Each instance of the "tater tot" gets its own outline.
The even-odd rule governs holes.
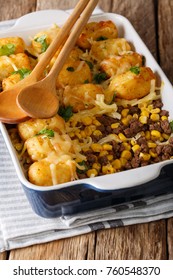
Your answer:
[[[29,138],[35,136],[40,130],[45,129],[51,129],[60,133],[61,133],[64,131],[65,127],[65,123],[63,119],[58,115],[48,119],[31,119],[29,120],[18,124],[18,129],[20,137],[25,141]]]
[[[14,52],[12,53],[16,54],[19,53],[23,53],[25,49],[25,43],[23,39],[19,37],[8,37],[4,38],[0,38],[0,48],[4,46],[10,45],[8,44],[14,45]]]
[[[90,52],[91,56],[97,61],[99,62],[111,56],[112,55],[120,55],[124,52],[130,51],[131,49],[131,47],[127,41],[123,38],[117,38],[115,39],[110,39],[102,41],[94,41],[91,47],[91,51]]]
[[[20,74],[17,73],[17,74],[10,75],[10,76],[4,79],[3,78],[2,84],[2,88],[3,90],[7,90],[11,88],[12,87],[21,80]]]
[[[48,162],[48,161],[44,159],[38,162],[34,162],[30,167],[28,173],[29,178],[30,182],[36,185],[41,186],[49,186],[63,183],[68,182],[74,180],[75,170],[75,166],[73,162],[69,160],[68,162],[60,162],[56,164]]]
[[[82,32],[77,41],[77,45],[82,48],[85,49],[87,49],[91,47],[91,40],[102,40],[110,38],[117,38],[118,34],[117,28],[113,22],[109,21],[102,21],[98,22],[91,22],[86,25]]]
[[[65,87],[66,85],[70,85],[83,84],[86,82],[91,82],[92,77],[90,68],[89,68],[88,64],[84,61],[77,60],[79,61],[70,61],[70,62],[65,64],[62,69],[57,78],[57,84],[56,82],[57,87]]]
[[[118,56],[113,56],[103,60],[100,64],[101,68],[107,75],[109,77],[116,75],[121,74],[125,72],[131,68],[133,66],[142,66],[142,55],[139,54],[134,52],[133,52]]]
[[[89,84],[83,84],[79,85],[73,86],[68,86],[65,88],[63,97],[64,103],[65,106],[69,106],[69,105],[73,107],[73,111],[76,112],[81,111],[79,110],[89,109],[93,107],[94,106],[94,102],[96,98],[96,94],[103,94],[103,90],[99,85]]]
[[[111,82],[108,89],[109,92],[114,92],[116,95],[116,97],[128,100],[137,99],[139,99],[145,96],[150,92],[151,84],[151,80],[155,80],[156,78],[152,70],[148,67],[140,67],[139,69],[139,73],[134,73],[134,72],[130,70],[122,74],[116,76],[112,78]]]

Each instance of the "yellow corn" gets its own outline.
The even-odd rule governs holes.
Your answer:
[[[108,144],[103,144],[103,150],[110,151],[112,150],[112,145]]]
[[[123,152],[122,150],[121,157],[122,158],[124,158],[128,160],[131,159],[132,155],[130,151],[126,150],[124,150]]]
[[[102,166],[102,173],[105,174],[111,174],[115,172],[115,170],[112,165],[105,165],[107,166]]]
[[[156,158],[158,156],[157,153],[156,153],[151,150],[150,149],[149,154],[152,156],[150,157]]]
[[[112,163],[112,165],[114,168],[119,170],[122,166],[121,161],[120,159],[115,159]]]
[[[132,146],[136,145],[136,140],[134,139],[133,138],[130,142]]]
[[[148,141],[147,143],[149,148],[155,148],[157,146],[156,143],[152,142],[153,141]]]
[[[107,157],[109,161],[112,161],[113,159],[113,155],[108,155]]]
[[[149,117],[149,113],[146,109],[142,109],[141,114],[141,116],[144,116]]]
[[[84,125],[91,125],[92,123],[92,118],[90,116],[86,116],[81,119],[83,120],[81,120]]]
[[[145,134],[145,138],[148,140],[150,140],[151,136],[150,131],[146,131]]]
[[[108,151],[103,150],[105,151],[100,151],[99,156],[100,157],[108,155]]]
[[[161,120],[167,120],[169,118],[166,116],[161,116]]]
[[[102,124],[96,119],[94,119],[92,123],[97,126],[100,126]]]
[[[147,106],[149,107],[147,107],[149,111],[153,110],[153,105],[151,104],[149,105]]]
[[[99,163],[93,163],[92,168],[95,169],[99,171],[101,168],[101,164]]]
[[[169,139],[170,135],[166,134],[167,133],[162,133],[162,137],[167,140]]]
[[[76,131],[75,134],[80,140],[82,137],[80,132]]]
[[[74,132],[70,132],[69,135],[70,137],[74,137],[75,135],[75,133]]]
[[[81,133],[81,137],[84,138],[86,137],[86,134],[84,130],[82,130]]]
[[[94,152],[98,152],[102,151],[103,148],[101,147],[103,146],[97,143],[93,143],[91,144],[91,148]]]
[[[121,119],[121,122],[125,125],[127,126],[129,123],[129,121],[127,117],[125,117]]]
[[[160,108],[156,108],[149,111],[151,112],[149,113],[156,114],[160,113]]]
[[[87,172],[87,176],[90,177],[94,177],[98,175],[98,171],[95,169],[89,169]]]
[[[127,139],[123,133],[119,133],[118,136],[120,140],[124,142],[124,141],[128,140]]]
[[[139,117],[139,121],[143,124],[147,124],[148,119],[147,116],[142,115],[142,116]]]
[[[152,130],[151,132],[151,136],[155,137],[156,138],[160,138],[161,137],[161,133],[160,132],[156,130]]]
[[[125,148],[125,150],[129,150],[130,152],[131,148],[131,145],[129,143],[125,142],[122,143],[122,144]]]
[[[127,164],[127,159],[125,158],[120,158],[121,166],[125,166],[126,162]]]
[[[125,108],[127,109],[123,109],[121,112],[122,117],[126,117],[128,115],[129,109]]]
[[[141,148],[140,147],[137,143],[136,145],[133,146],[132,149],[134,153]]]
[[[86,126],[84,130],[87,136],[90,136],[92,133],[93,132],[90,126],[87,126],[87,128]]]
[[[139,117],[137,113],[135,113],[134,115],[133,113],[133,118],[134,118],[138,119]]]
[[[102,134],[103,133],[99,130],[95,130],[93,133],[94,136],[101,136]]]
[[[144,161],[148,161],[150,158],[151,157],[150,154],[144,153],[141,152],[139,156],[139,157],[143,158]]]
[[[112,123],[111,126],[112,129],[115,129],[119,127],[120,123],[116,122],[118,123]]]
[[[150,115],[150,119],[153,121],[159,121],[160,117],[159,114],[153,113]]]

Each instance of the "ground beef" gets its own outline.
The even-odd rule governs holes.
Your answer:
[[[160,125],[164,133],[169,134],[171,133],[171,128],[168,120],[161,120]]]
[[[162,99],[159,99],[155,100],[152,102],[153,106],[153,108],[161,108],[163,105],[162,101],[160,100]]]

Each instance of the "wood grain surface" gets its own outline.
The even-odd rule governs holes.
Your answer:
[[[114,260],[151,259],[158,260],[173,259],[173,218],[142,224],[106,230],[101,230],[88,234],[38,245],[36,245],[25,248],[13,250],[6,252],[0,254],[0,259],[20,260],[25,259],[48,259],[52,260],[56,259],[83,260],[99,260],[103,259],[107,260],[116,259]],[[162,67],[169,79],[173,81],[173,58],[172,54],[173,40],[172,28],[173,18],[173,0],[167,0],[100,0],[99,5],[105,12],[112,12],[120,14],[128,18],[131,22],[143,40]],[[23,0],[18,0],[16,5],[16,0],[0,0],[1,11],[0,12],[0,21],[17,18],[25,14],[36,10],[53,9],[64,9],[73,8],[77,2],[77,0]]]

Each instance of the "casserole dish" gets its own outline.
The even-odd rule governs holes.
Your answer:
[[[48,218],[57,217],[63,215],[73,214],[77,212],[92,210],[98,208],[125,202],[156,194],[172,191],[172,180],[171,169],[173,164],[173,160],[167,160],[150,165],[120,172],[113,174],[78,180],[53,186],[40,187],[29,182],[26,178],[22,167],[19,162],[18,157],[8,134],[7,127],[1,123],[0,128],[16,169],[17,174],[27,196],[34,211],[40,216]],[[107,13],[95,15],[91,17],[90,21],[98,21],[110,20],[116,24],[119,32],[119,37],[123,37],[133,45],[136,52],[142,53],[145,57],[147,66],[151,68],[157,74],[157,78],[164,83],[161,94],[165,110],[169,111],[169,119],[173,120],[173,93],[172,86],[163,72],[151,54],[134,29],[128,20],[120,15]],[[51,10],[47,11],[42,11],[29,14],[19,19],[13,27],[0,33],[0,37],[15,36],[21,36],[27,42],[29,37],[42,30],[49,27],[54,23],[61,26],[68,16],[65,12],[57,10]]]

